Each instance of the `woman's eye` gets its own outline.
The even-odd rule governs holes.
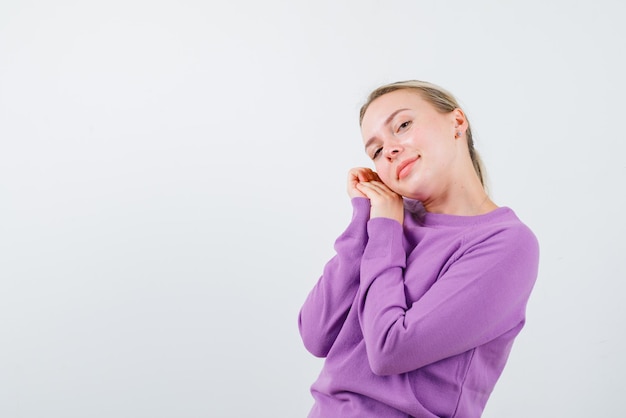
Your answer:
[[[409,125],[410,127],[411,121],[407,121],[399,125],[398,131],[403,130],[401,129],[406,129]]]
[[[376,149],[372,156],[372,159],[376,159],[380,154],[382,152],[382,148],[377,148],[379,149]]]

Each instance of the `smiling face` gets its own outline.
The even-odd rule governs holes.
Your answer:
[[[366,152],[373,161],[377,172],[383,182],[397,194],[424,202],[429,200],[442,198],[453,186],[460,174],[459,167],[464,167],[468,155],[467,146],[461,138],[468,126],[463,112],[459,109],[446,113],[439,112],[415,90],[401,89],[383,95],[371,102],[363,117],[361,128]]]

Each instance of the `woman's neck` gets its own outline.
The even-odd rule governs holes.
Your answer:
[[[498,207],[491,199],[478,179],[475,181],[464,182],[463,184],[456,183],[456,188],[454,185],[448,188],[445,193],[428,200],[422,202],[426,211],[433,213],[438,213],[463,216],[474,216],[484,214],[490,212]]]

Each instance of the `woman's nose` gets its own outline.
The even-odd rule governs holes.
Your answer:
[[[388,159],[392,159],[396,158],[401,151],[401,147],[397,145],[392,145],[394,146],[387,147],[385,150],[385,155]]]

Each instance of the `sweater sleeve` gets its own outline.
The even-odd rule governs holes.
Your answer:
[[[363,198],[352,198],[353,212],[352,219],[347,229],[336,239],[334,247],[336,254],[324,267],[322,275],[307,297],[300,311],[298,325],[303,342],[308,351],[318,357],[325,357],[329,351],[341,329],[358,290],[361,258],[367,241],[367,231],[366,227],[370,211],[369,199]]]
[[[469,245],[440,276],[424,295],[416,301],[407,301],[404,284],[404,272],[406,265],[406,254],[402,244],[402,225],[392,219],[374,218],[368,222],[369,240],[362,259],[358,312],[371,369],[375,374],[384,375],[405,373],[449,357],[460,354],[486,343],[517,327],[521,329],[524,321],[526,304],[537,276],[539,249],[535,236],[524,225],[500,230],[482,241]]]

